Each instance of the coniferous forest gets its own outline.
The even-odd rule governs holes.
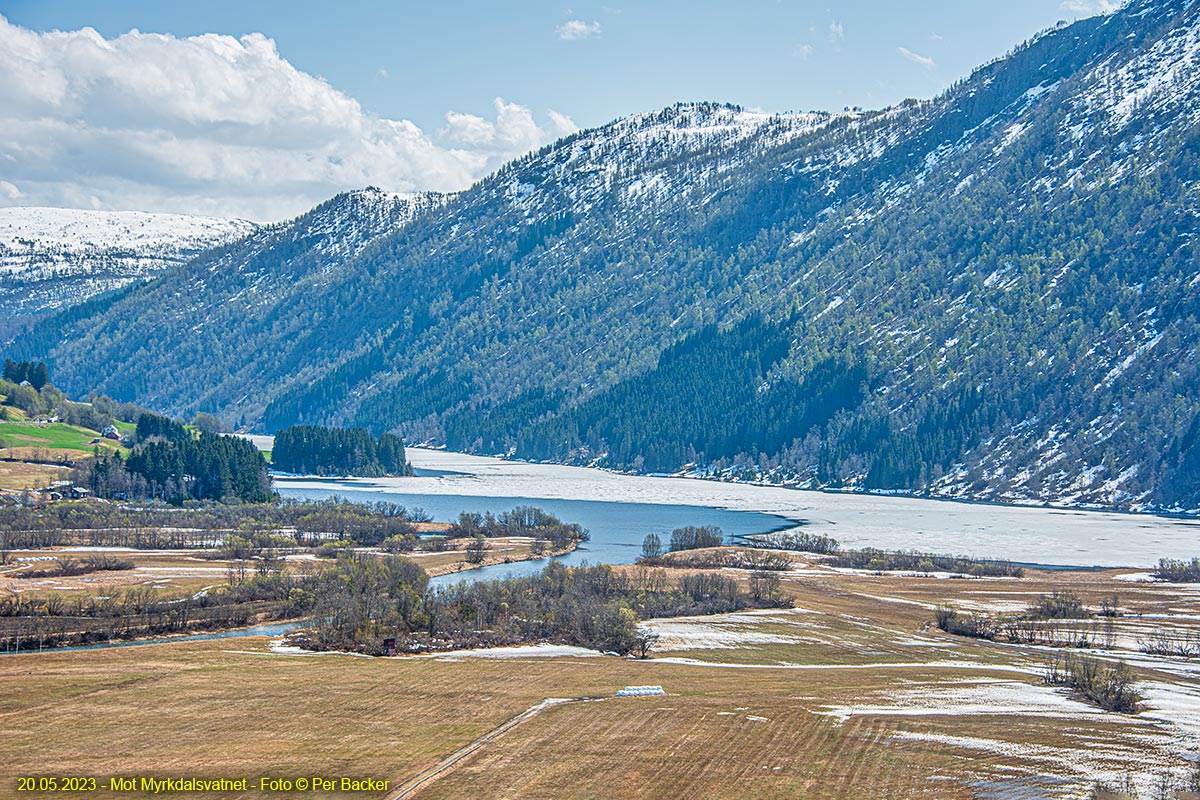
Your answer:
[[[114,453],[97,452],[94,458],[81,463],[76,472],[78,482],[100,497],[122,499],[157,499],[176,504],[191,500],[208,500],[259,503],[275,500],[266,461],[261,452],[248,440],[211,433],[187,431],[183,437],[167,439],[157,436],[139,442],[126,458]]]
[[[376,437],[363,428],[341,429],[303,425],[289,427],[276,432],[272,458],[273,466],[280,471],[303,474],[370,477],[412,475],[412,469],[406,460],[403,443],[399,436],[385,432]]]

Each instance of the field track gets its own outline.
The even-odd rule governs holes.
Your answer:
[[[396,792],[388,796],[385,800],[401,800],[412,797],[416,791],[446,773],[487,744],[547,709],[560,705],[577,702],[599,702],[597,698],[547,698],[484,734],[436,764],[403,783]]]

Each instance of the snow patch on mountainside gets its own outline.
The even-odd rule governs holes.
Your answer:
[[[422,213],[444,204],[452,196],[435,193],[392,193],[373,187],[341,194],[294,220],[263,228],[247,239],[249,256],[256,256],[273,249],[302,256],[306,261],[319,263],[322,274],[328,274],[356,256],[380,237],[394,233]],[[232,260],[223,257],[213,259],[207,271],[211,274],[239,268],[235,264],[248,260],[246,251],[231,255]],[[285,256],[277,266],[287,266],[293,262],[294,257]],[[204,279],[198,274],[196,288],[203,289]]]
[[[817,112],[777,114],[744,110],[738,107],[709,103],[690,103],[623,118],[594,131],[586,131],[553,146],[545,156],[545,179],[539,186],[520,179],[516,170],[501,190],[507,201],[532,217],[542,210],[542,204],[557,194],[544,191],[551,185],[567,192],[573,214],[581,214],[614,192],[626,206],[639,209],[650,203],[684,192],[696,192],[716,183],[719,177],[754,160],[756,154],[814,131],[838,119],[838,115]],[[688,156],[710,153],[716,156],[691,163]]]
[[[94,253],[107,250],[149,253],[152,248],[167,253],[178,253],[205,248],[246,235],[259,227],[254,223],[244,220],[129,211],[109,211],[32,207],[0,208],[0,247],[7,256],[0,262],[0,270],[11,272],[19,270],[21,265],[14,253],[43,253],[53,258],[66,259],[73,254]]]
[[[1110,60],[1097,69],[1097,90],[1086,98],[1088,107],[1106,112],[1113,126],[1119,128],[1129,124],[1135,117],[1173,109],[1182,110],[1195,120],[1200,112],[1191,101],[1197,91],[1195,78],[1200,65],[1200,27],[1180,26],[1133,59],[1115,64]]]
[[[256,224],[243,220],[128,211],[108,211],[31,207],[0,208],[0,273],[6,277],[0,293],[0,315],[32,314],[77,303],[92,296],[150,276],[174,264],[181,263],[206,250],[237,240],[259,229]]]

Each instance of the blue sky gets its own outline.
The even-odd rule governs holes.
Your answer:
[[[571,130],[685,100],[720,100],[771,111],[884,107],[907,97],[931,97],[974,68],[1057,22],[1113,9],[1109,0],[1007,0],[1003,2],[692,2],[326,3],[302,2],[59,2],[55,0],[0,0],[4,42],[0,42],[0,102],[19,94],[0,133],[22,130],[19,108],[36,120],[55,115],[65,124],[57,133],[44,125],[23,149],[0,145],[0,202],[180,210],[278,219],[369,175],[369,162],[397,158],[405,162],[382,169],[377,183],[394,190],[459,188],[513,156]],[[86,162],[93,179],[54,176],[53,161],[78,152],[81,127],[120,147],[107,163]],[[319,151],[325,170],[304,175],[288,169],[279,147],[292,154]],[[277,154],[279,168],[295,177],[254,193],[236,182],[271,183],[252,160],[271,162]],[[225,177],[220,171],[248,141],[256,154]],[[52,109],[27,87],[50,73],[58,77],[40,90],[53,96]],[[356,137],[373,141],[370,153],[338,155]],[[50,31],[77,32],[92,27],[100,37],[58,37]],[[46,146],[45,136],[75,137],[60,150]],[[227,94],[222,89],[241,74],[249,85]],[[33,157],[48,162],[33,170],[21,167]],[[265,109],[261,115],[232,108],[237,104]],[[191,106],[180,105],[180,94],[197,97]],[[188,163],[173,172],[171,157]],[[282,92],[294,98],[277,107]],[[295,98],[312,98],[311,110]],[[230,144],[229,126],[240,128]]]

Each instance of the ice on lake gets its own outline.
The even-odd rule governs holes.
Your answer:
[[[646,532],[677,518],[680,524],[719,524],[730,534],[766,531],[794,521],[808,532],[836,537],[844,546],[918,550],[1039,564],[1081,566],[1152,566],[1162,557],[1189,558],[1200,555],[1200,521],[1099,511],[987,504],[791,489],[673,477],[631,476],[587,468],[522,462],[411,447],[407,452],[419,475],[411,478],[344,479],[278,478],[277,485],[286,496],[318,496],[337,493],[362,500],[374,498],[439,509],[438,519],[452,511],[511,506],[518,500],[561,501],[569,504],[545,503],[547,510],[573,522],[580,511],[625,521],[615,533],[580,520],[593,529],[592,561],[632,562]],[[745,517],[727,512],[755,512]],[[638,523],[653,516],[653,524]]]

